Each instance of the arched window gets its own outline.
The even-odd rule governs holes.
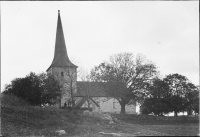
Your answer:
[[[64,76],[64,74],[65,73],[61,72],[61,76]]]

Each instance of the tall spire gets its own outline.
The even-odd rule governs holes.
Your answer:
[[[58,10],[58,16],[57,27],[56,38],[55,47],[54,58],[51,65],[50,66],[47,70],[47,71],[52,67],[73,67],[77,68],[77,66],[72,63],[69,59],[67,54],[67,50],[66,48],[64,36],[61,20],[60,14],[60,10]]]

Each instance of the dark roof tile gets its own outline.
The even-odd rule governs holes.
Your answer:
[[[102,82],[93,82],[81,81],[77,81],[77,94],[75,94],[76,97],[81,96],[87,96],[87,95],[91,97],[109,97],[109,93],[108,95],[105,88],[105,84]]]

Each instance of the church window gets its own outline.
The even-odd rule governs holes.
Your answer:
[[[114,98],[113,103],[113,109],[117,109],[116,104],[118,103]]]
[[[114,105],[116,105],[114,101],[113,104],[113,109],[116,109],[116,106]]]
[[[64,74],[65,73],[61,72],[61,76],[64,76]]]

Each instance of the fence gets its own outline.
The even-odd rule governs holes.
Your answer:
[[[119,115],[116,114],[116,117],[119,117],[121,119],[128,119],[126,118],[130,119],[134,119],[145,120],[166,120],[171,121],[175,120],[174,121],[178,120],[179,122],[179,120],[182,121],[197,121],[199,120],[199,116],[189,117],[191,116],[180,116],[176,117],[172,116],[161,116],[145,115],[137,115],[133,114]]]
[[[136,118],[141,119],[147,119],[162,120],[199,120],[199,117],[197,116],[195,117],[181,116],[176,117],[172,116],[157,116],[143,115],[138,115],[138,117]]]

